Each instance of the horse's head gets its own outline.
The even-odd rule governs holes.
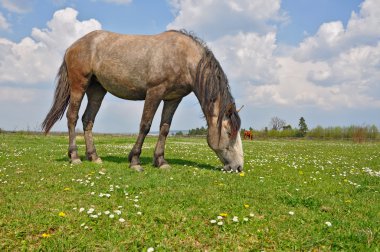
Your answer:
[[[231,103],[233,104],[228,105],[226,110],[221,114],[219,116],[220,119],[214,118],[213,123],[209,124],[209,128],[207,140],[208,140],[208,144],[214,151],[224,165],[223,170],[228,171],[234,171],[239,172],[243,171],[243,165],[244,161],[243,156],[242,141],[239,133],[240,123],[240,118],[236,109],[235,104]]]

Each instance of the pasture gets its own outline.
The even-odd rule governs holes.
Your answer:
[[[220,172],[221,164],[208,146],[204,138],[179,138],[169,137],[166,146],[166,157],[172,167],[169,171],[156,169],[151,164],[156,137],[148,137],[144,144],[141,159],[146,170],[140,174],[128,168],[127,157],[136,137],[95,135],[98,152],[104,164],[94,164],[86,161],[79,165],[69,165],[67,154],[68,137],[56,135],[47,136],[23,134],[0,134],[0,251],[38,250],[63,251],[148,251],[216,251],[269,251],[302,250],[329,251],[333,250],[356,251],[380,251],[380,143],[355,144],[351,142],[313,141],[244,141],[245,166],[242,174]],[[78,137],[77,141],[82,161],[85,149],[83,137]]]

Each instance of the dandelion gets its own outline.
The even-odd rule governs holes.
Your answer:
[[[63,212],[59,212],[58,216],[59,214],[59,217],[65,217],[67,215]]]
[[[72,189],[68,187],[67,187],[63,189],[65,190],[63,191],[68,191]]]
[[[240,175],[240,177],[244,177],[246,175],[244,174],[246,173],[242,172],[238,175]]]
[[[329,227],[333,226],[332,225],[332,223],[328,221],[324,223]]]
[[[220,213],[220,216],[225,217],[229,216],[228,215],[227,213]]]
[[[51,235],[46,233],[44,233],[40,236],[43,238],[47,238],[51,237]]]
[[[249,204],[244,204],[245,209],[246,208],[249,208],[250,207]]]

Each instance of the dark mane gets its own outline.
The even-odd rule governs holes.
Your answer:
[[[214,104],[218,97],[220,97],[218,121],[219,137],[221,133],[222,122],[224,115],[230,120],[231,132],[232,138],[237,135],[241,125],[241,121],[236,108],[234,99],[231,94],[228,79],[218,61],[211,50],[207,47],[206,43],[194,34],[185,30],[179,30],[181,31],[176,31],[191,38],[193,40],[204,49],[204,54],[197,66],[195,84],[195,89],[194,91],[200,102],[203,111],[206,116],[213,114]]]

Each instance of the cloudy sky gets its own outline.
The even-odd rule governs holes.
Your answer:
[[[238,106],[245,105],[241,113],[243,127],[261,129],[268,125],[271,117],[278,116],[293,126],[297,126],[299,118],[303,116],[309,126],[341,126],[371,124],[380,125],[380,0],[156,0],[0,0],[0,128],[9,130],[38,129],[50,107],[55,86],[54,79],[66,48],[77,39],[92,30],[103,29],[121,33],[152,34],[167,30],[184,28],[194,32],[205,40],[221,63],[229,79],[232,91]],[[137,132],[143,103],[121,100],[108,94],[98,115],[94,128],[98,132]],[[172,129],[188,129],[206,125],[195,96],[191,94],[183,100],[174,118]],[[59,131],[66,130],[66,118],[54,126],[53,130]],[[159,118],[157,114],[151,131],[157,130]]]

